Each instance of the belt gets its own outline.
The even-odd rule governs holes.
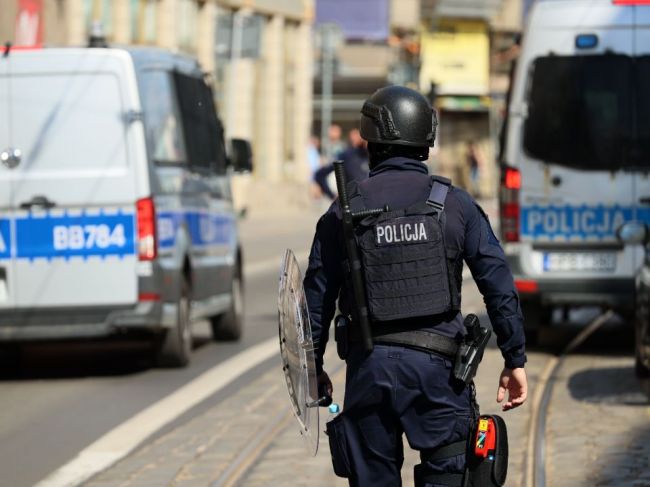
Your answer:
[[[371,328],[374,343],[387,344],[395,344],[422,351],[438,353],[452,359],[455,359],[459,344],[455,339],[441,335],[437,333],[426,330],[418,329],[405,330],[396,325],[382,325],[374,323]],[[357,337],[358,331],[356,326],[351,325],[351,333],[350,338],[353,342]]]

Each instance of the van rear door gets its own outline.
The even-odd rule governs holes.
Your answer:
[[[8,115],[2,107],[6,105],[8,84],[1,78],[5,72],[6,58],[0,58],[0,180],[0,310],[13,308],[13,302],[14,290],[9,287],[9,282],[13,282],[15,273],[11,252],[12,243],[11,238],[12,217],[11,212],[11,164],[10,157],[14,156],[14,148],[10,146]]]
[[[581,29],[569,29],[555,33],[552,43],[562,39],[570,47],[563,53],[549,45],[548,54],[535,58],[532,64],[527,97],[527,117],[523,130],[523,151],[521,165],[521,240],[529,244],[527,257],[523,259],[528,275],[566,277],[631,276],[639,260],[634,249],[621,249],[615,235],[617,228],[624,222],[636,217],[635,173],[629,169],[633,146],[633,35],[628,20],[628,12],[620,10],[624,17],[612,19],[613,25],[603,28],[589,27],[588,31],[597,35],[600,45],[597,51],[584,52],[575,48]]]
[[[15,248],[12,256],[15,272],[10,283],[16,308],[126,305],[137,302],[135,227],[136,176],[128,141],[134,112],[129,111],[125,56],[111,55],[111,51],[71,50],[10,53],[7,71],[0,74],[4,79],[0,83],[9,91],[1,108],[3,121],[8,119],[11,127],[8,144],[22,151],[23,157],[20,164],[8,173],[12,186],[9,204],[12,208]]]
[[[650,223],[650,180],[649,176],[650,168],[650,6],[635,6],[635,12],[636,28],[634,32],[635,40],[636,59],[635,82],[638,97],[637,104],[637,136],[638,144],[636,157],[637,163],[643,170],[635,180],[637,202],[639,206],[639,219]]]

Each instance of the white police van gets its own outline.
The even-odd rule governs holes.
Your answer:
[[[552,307],[591,304],[611,306],[627,317],[632,316],[634,307],[634,273],[642,262],[642,251],[632,246],[625,248],[616,239],[617,229],[628,220],[650,221],[650,9],[647,2],[628,0],[539,0],[533,7],[524,36],[509,104],[501,182],[501,235],[520,295],[527,326],[531,331],[549,323]]]
[[[210,318],[215,338],[238,339],[242,323],[242,260],[228,177],[232,171],[225,151],[222,126],[215,112],[212,94],[195,59],[151,48],[118,49],[106,48],[64,48],[60,49],[8,50],[0,60],[0,342],[101,337],[136,330],[153,339],[160,365],[184,366],[191,356],[191,319]],[[250,170],[250,153],[248,144],[238,140],[233,164]]]

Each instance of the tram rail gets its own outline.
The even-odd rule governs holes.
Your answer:
[[[547,451],[546,432],[548,408],[551,402],[554,387],[559,372],[565,360],[614,315],[613,310],[608,310],[592,320],[592,321],[562,349],[560,353],[549,358],[535,388],[535,392],[532,402],[532,408],[529,428],[525,478],[525,487],[546,487],[546,465]]]

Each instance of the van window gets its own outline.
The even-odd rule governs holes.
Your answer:
[[[641,165],[645,160],[645,165],[650,164],[650,56],[643,56],[638,58],[637,67],[637,80],[636,84],[638,96],[637,109],[638,129],[639,151],[637,155]]]
[[[144,71],[140,77],[141,91],[147,145],[150,157],[157,163],[169,163],[173,164],[186,163],[187,158],[180,117],[170,75],[164,71],[153,71]]]
[[[11,145],[21,150],[24,156],[20,168],[35,171],[94,171],[127,166],[128,160],[125,141],[125,124],[123,99],[118,78],[108,73],[52,73],[39,75],[23,74],[13,75],[10,80],[0,74],[0,124],[8,124]]]
[[[621,55],[608,54],[592,56],[553,56],[537,58],[534,63],[528,103],[528,116],[524,129],[524,148],[531,157],[545,161],[586,170],[615,170],[628,165],[634,142],[633,116],[634,92],[632,58]]]
[[[223,140],[223,128],[216,115],[213,96],[210,87],[201,79],[174,72],[174,79],[183,123],[183,127],[189,161],[193,167],[206,169],[221,174],[225,173],[226,167],[226,158]]]

